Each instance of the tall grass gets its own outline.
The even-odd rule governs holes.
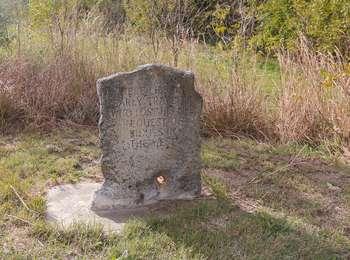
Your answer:
[[[341,55],[328,55],[312,52],[307,46],[305,41],[301,38],[298,53],[292,56],[287,53],[282,53],[278,56],[281,69],[281,83],[280,87],[281,91],[278,101],[278,112],[276,122],[276,130],[280,139],[285,142],[290,141],[294,141],[319,142],[325,139],[334,138],[340,138],[345,141],[348,141],[350,137],[350,66]]]
[[[3,121],[7,120],[11,123],[18,123],[18,119],[23,123],[39,126],[58,123],[61,120],[69,120],[78,123],[94,123],[97,115],[96,106],[97,100],[95,92],[95,73],[92,67],[86,62],[72,56],[63,55],[65,56],[59,56],[42,66],[30,60],[23,58],[3,62],[0,67],[2,98],[5,106],[0,109],[6,112],[2,114]],[[12,114],[21,115],[21,119]]]
[[[273,135],[273,129],[272,125],[273,119],[269,113],[269,102],[267,95],[262,86],[263,82],[257,77],[258,73],[257,69],[258,67],[254,59],[251,58],[247,61],[241,61],[239,68],[235,67],[231,68],[230,77],[222,81],[214,78],[209,82],[203,82],[200,86],[200,91],[204,99],[203,120],[205,128],[209,135],[215,135],[235,137],[243,135],[255,138],[270,139]]]
[[[257,55],[242,51],[239,55],[233,55],[230,51],[204,45],[193,39],[181,39],[179,43],[176,61],[179,68],[193,71],[196,76],[196,88],[204,96],[203,123],[204,134],[235,137],[244,135],[255,138],[271,139],[286,142],[305,142],[316,143],[325,138],[334,138],[349,139],[350,119],[350,110],[349,95],[350,91],[349,66],[340,55],[336,57],[312,52],[305,44],[300,44],[299,54],[292,56],[287,53],[280,53],[278,59],[280,71],[275,70],[274,82],[269,78],[271,74],[265,71]],[[47,37],[43,32],[27,29],[26,37],[22,36],[22,47],[20,55],[15,51],[2,58],[0,68],[0,128],[6,132],[11,126],[28,125],[33,127],[54,126],[63,121],[67,121],[79,124],[95,125],[98,117],[98,101],[96,95],[95,83],[98,78],[115,72],[131,70],[139,65],[147,63],[161,63],[174,66],[173,42],[164,37],[159,38],[157,42],[128,28],[112,33],[104,33],[99,23],[95,21],[87,24],[72,38],[67,38],[64,48],[55,44],[54,35]],[[271,92],[271,84],[275,90]]]

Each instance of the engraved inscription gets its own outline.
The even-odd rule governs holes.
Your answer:
[[[200,156],[200,117],[202,105],[202,100],[199,94],[194,90],[194,73],[179,70],[160,65],[145,65],[132,72],[120,73],[101,79],[97,82],[101,113],[99,125],[102,152],[101,163],[102,171],[105,181],[101,189],[96,192],[93,202],[93,209],[106,209],[124,207],[136,207],[140,205],[150,204],[160,200],[192,198],[200,194],[201,188],[200,171],[201,167]],[[161,177],[161,182],[157,180]]]
[[[155,86],[147,89],[147,93],[144,93],[143,89],[136,89],[128,88],[124,90],[123,98],[113,115],[113,119],[116,123],[116,131],[119,135],[116,149],[129,150],[136,150],[154,148],[160,149],[169,148],[169,143],[177,140],[180,133],[178,129],[182,129],[183,119],[177,115],[185,114],[190,105],[190,100],[186,100],[180,90],[175,89],[172,98],[167,99],[166,92],[159,86]]]

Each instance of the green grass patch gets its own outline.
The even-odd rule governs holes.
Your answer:
[[[209,142],[209,143],[204,144],[202,148],[202,159],[205,166],[209,168],[214,168],[226,170],[234,170],[238,168],[240,163],[238,159],[237,154],[233,151],[228,152],[223,149],[221,149]]]
[[[50,185],[61,183],[73,183],[90,176],[99,167],[96,163],[99,157],[99,151],[96,133],[87,131],[62,130],[51,134],[43,135],[35,134],[19,136],[12,138],[0,138],[1,147],[0,168],[0,258],[9,259],[37,258],[134,259],[345,259],[350,255],[349,228],[350,197],[347,165],[338,166],[335,157],[331,157],[322,149],[294,145],[282,146],[260,143],[245,139],[239,140],[217,139],[205,140],[202,149],[202,156],[205,167],[203,174],[203,181],[214,193],[214,197],[191,202],[185,206],[177,206],[169,216],[155,216],[143,219],[131,219],[121,235],[105,234],[100,226],[77,223],[69,228],[63,230],[48,224],[45,219],[45,192]],[[260,205],[255,210],[247,212],[240,201],[246,198]],[[331,202],[335,206],[332,211],[328,208]]]

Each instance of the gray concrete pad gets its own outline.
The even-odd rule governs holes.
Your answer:
[[[166,201],[133,209],[118,209],[103,211],[95,211],[91,210],[92,201],[95,192],[101,188],[102,183],[83,183],[72,185],[72,184],[56,186],[50,189],[47,194],[47,217],[48,221],[57,225],[62,228],[66,228],[75,223],[97,224],[101,224],[106,232],[115,232],[120,233],[128,220],[133,217],[143,218],[144,217],[166,215],[168,214],[181,203],[181,206],[185,206],[186,201]],[[203,196],[209,196],[207,194]]]
[[[51,222],[57,224],[62,228],[66,228],[75,223],[102,224],[106,231],[113,231],[120,232],[126,220],[119,219],[117,222],[110,218],[104,217],[91,210],[91,205],[94,193],[102,186],[102,183],[82,183],[84,184],[68,185],[62,185],[51,188],[48,192],[47,197],[47,219]]]

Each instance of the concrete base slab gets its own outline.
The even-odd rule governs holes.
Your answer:
[[[95,192],[101,188],[102,183],[81,183],[83,184],[69,185],[63,185],[54,187],[49,190],[47,196],[47,219],[51,222],[57,224],[62,228],[66,228],[75,223],[97,224],[101,224],[106,232],[115,232],[120,233],[128,219],[135,217],[141,217],[165,215],[171,211],[178,202],[170,201],[172,202],[166,201],[133,209],[117,209],[102,211],[91,210],[92,201]]]

